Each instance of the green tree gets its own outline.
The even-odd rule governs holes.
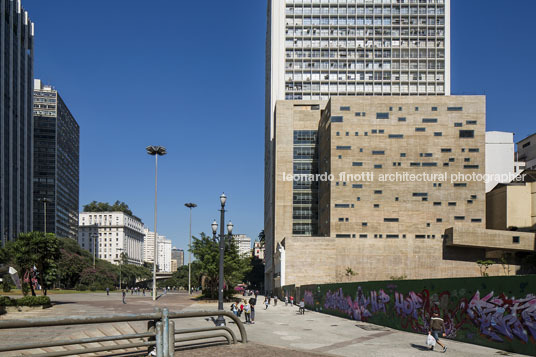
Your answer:
[[[203,233],[199,239],[194,236],[191,250],[199,264],[199,273],[204,281],[203,296],[210,298],[216,298],[218,289],[219,277],[219,243]],[[238,249],[233,239],[226,239],[224,254],[224,280],[226,287],[225,295],[228,296],[233,293],[233,288],[239,283],[243,281],[245,274],[252,268],[249,264],[249,258],[243,258],[239,256]]]
[[[11,242],[7,245],[7,249],[12,256],[14,262],[18,267],[22,277],[29,273],[34,266],[37,268],[37,278],[43,290],[43,294],[46,295],[48,290],[56,280],[58,272],[58,262],[60,258],[60,244],[58,239],[54,234],[50,233],[46,234],[42,232],[32,232],[28,233],[21,233],[15,242]],[[30,284],[32,295],[36,296],[32,284]]]
[[[261,247],[264,247],[265,245],[265,233],[263,229],[259,234],[258,237],[260,244],[261,242]]]
[[[134,216],[128,205],[124,202],[117,200],[112,206],[107,202],[101,202],[93,201],[83,206],[84,212],[113,212],[117,211],[122,212],[139,219],[139,218]]]
[[[257,290],[263,290],[264,278],[264,272],[265,266],[262,260],[255,256],[250,258],[250,262],[251,270],[246,274],[245,279],[251,287]]]
[[[479,260],[476,262],[479,267],[480,271],[482,277],[487,277],[489,276],[487,272],[488,268],[495,263],[493,260]]]

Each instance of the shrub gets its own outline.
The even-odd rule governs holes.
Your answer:
[[[0,296],[0,306],[11,306],[12,304],[12,299],[6,296]]]
[[[8,284],[10,283],[4,282],[3,282],[3,292],[10,292],[11,288],[12,287]]]
[[[50,298],[47,296],[24,296],[26,297],[20,298],[15,300],[16,305],[19,306],[39,306],[43,305],[47,306],[50,305]]]
[[[84,284],[80,284],[77,286],[77,290],[81,291],[85,291],[88,290],[88,286]]]
[[[97,286],[94,284],[92,284],[89,286],[89,290],[94,292],[95,291],[97,290]]]

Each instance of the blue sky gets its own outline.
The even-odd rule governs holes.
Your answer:
[[[35,76],[56,87],[81,126],[81,151],[80,206],[93,200],[113,202],[119,200],[127,202],[133,211],[152,229],[154,200],[154,158],[147,155],[144,149],[147,145],[164,145],[170,153],[159,160],[159,177],[158,232],[169,237],[177,247],[186,249],[188,237],[188,210],[183,203],[194,202],[199,205],[193,212],[193,233],[209,232],[212,219],[219,219],[219,195],[224,191],[228,197],[228,218],[232,219],[236,232],[255,238],[263,227],[264,81],[266,0],[203,1],[141,0],[122,1],[23,0],[23,5],[35,23]],[[532,69],[536,55],[532,15],[536,10],[536,2],[529,0],[504,1],[498,0],[452,0],[452,94],[487,94],[488,130],[514,131],[518,140],[536,131],[532,105],[536,99],[536,73]]]

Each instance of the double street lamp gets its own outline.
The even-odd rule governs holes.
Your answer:
[[[158,156],[162,156],[167,154],[166,148],[162,146],[147,146],[146,150],[149,155],[155,156],[155,196],[154,219],[154,246],[153,257],[154,255],[153,264],[153,301],[157,300],[156,299],[156,277],[157,255],[157,184],[158,162]]]
[[[218,298],[218,310],[224,311],[223,304],[224,280],[224,260],[225,238],[224,229],[225,209],[224,209],[227,197],[223,193],[220,197],[221,208],[220,211],[220,224],[219,247],[219,275]],[[225,326],[225,321],[222,315],[219,315],[215,322],[216,326]],[[211,225],[214,239],[216,239],[216,235],[218,226],[218,224],[215,219]],[[227,224],[228,235],[231,236],[233,228],[232,221]]]
[[[187,203],[184,205],[190,209],[189,235],[189,244],[188,249],[189,253],[188,258],[188,291],[190,295],[192,293],[191,286],[191,242],[192,234],[191,230],[192,220],[192,208],[194,208],[198,206],[194,203]]]

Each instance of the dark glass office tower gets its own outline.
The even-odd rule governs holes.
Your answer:
[[[60,96],[56,90],[36,79],[34,83],[34,198],[33,206],[34,212],[34,230],[45,231],[45,208],[46,210],[46,232],[53,233],[60,237],[78,239],[79,172],[79,126]]]
[[[13,240],[21,232],[32,231],[32,133],[33,61],[33,43],[34,27],[26,11],[22,8],[20,0],[0,0],[0,240],[1,244]]]

